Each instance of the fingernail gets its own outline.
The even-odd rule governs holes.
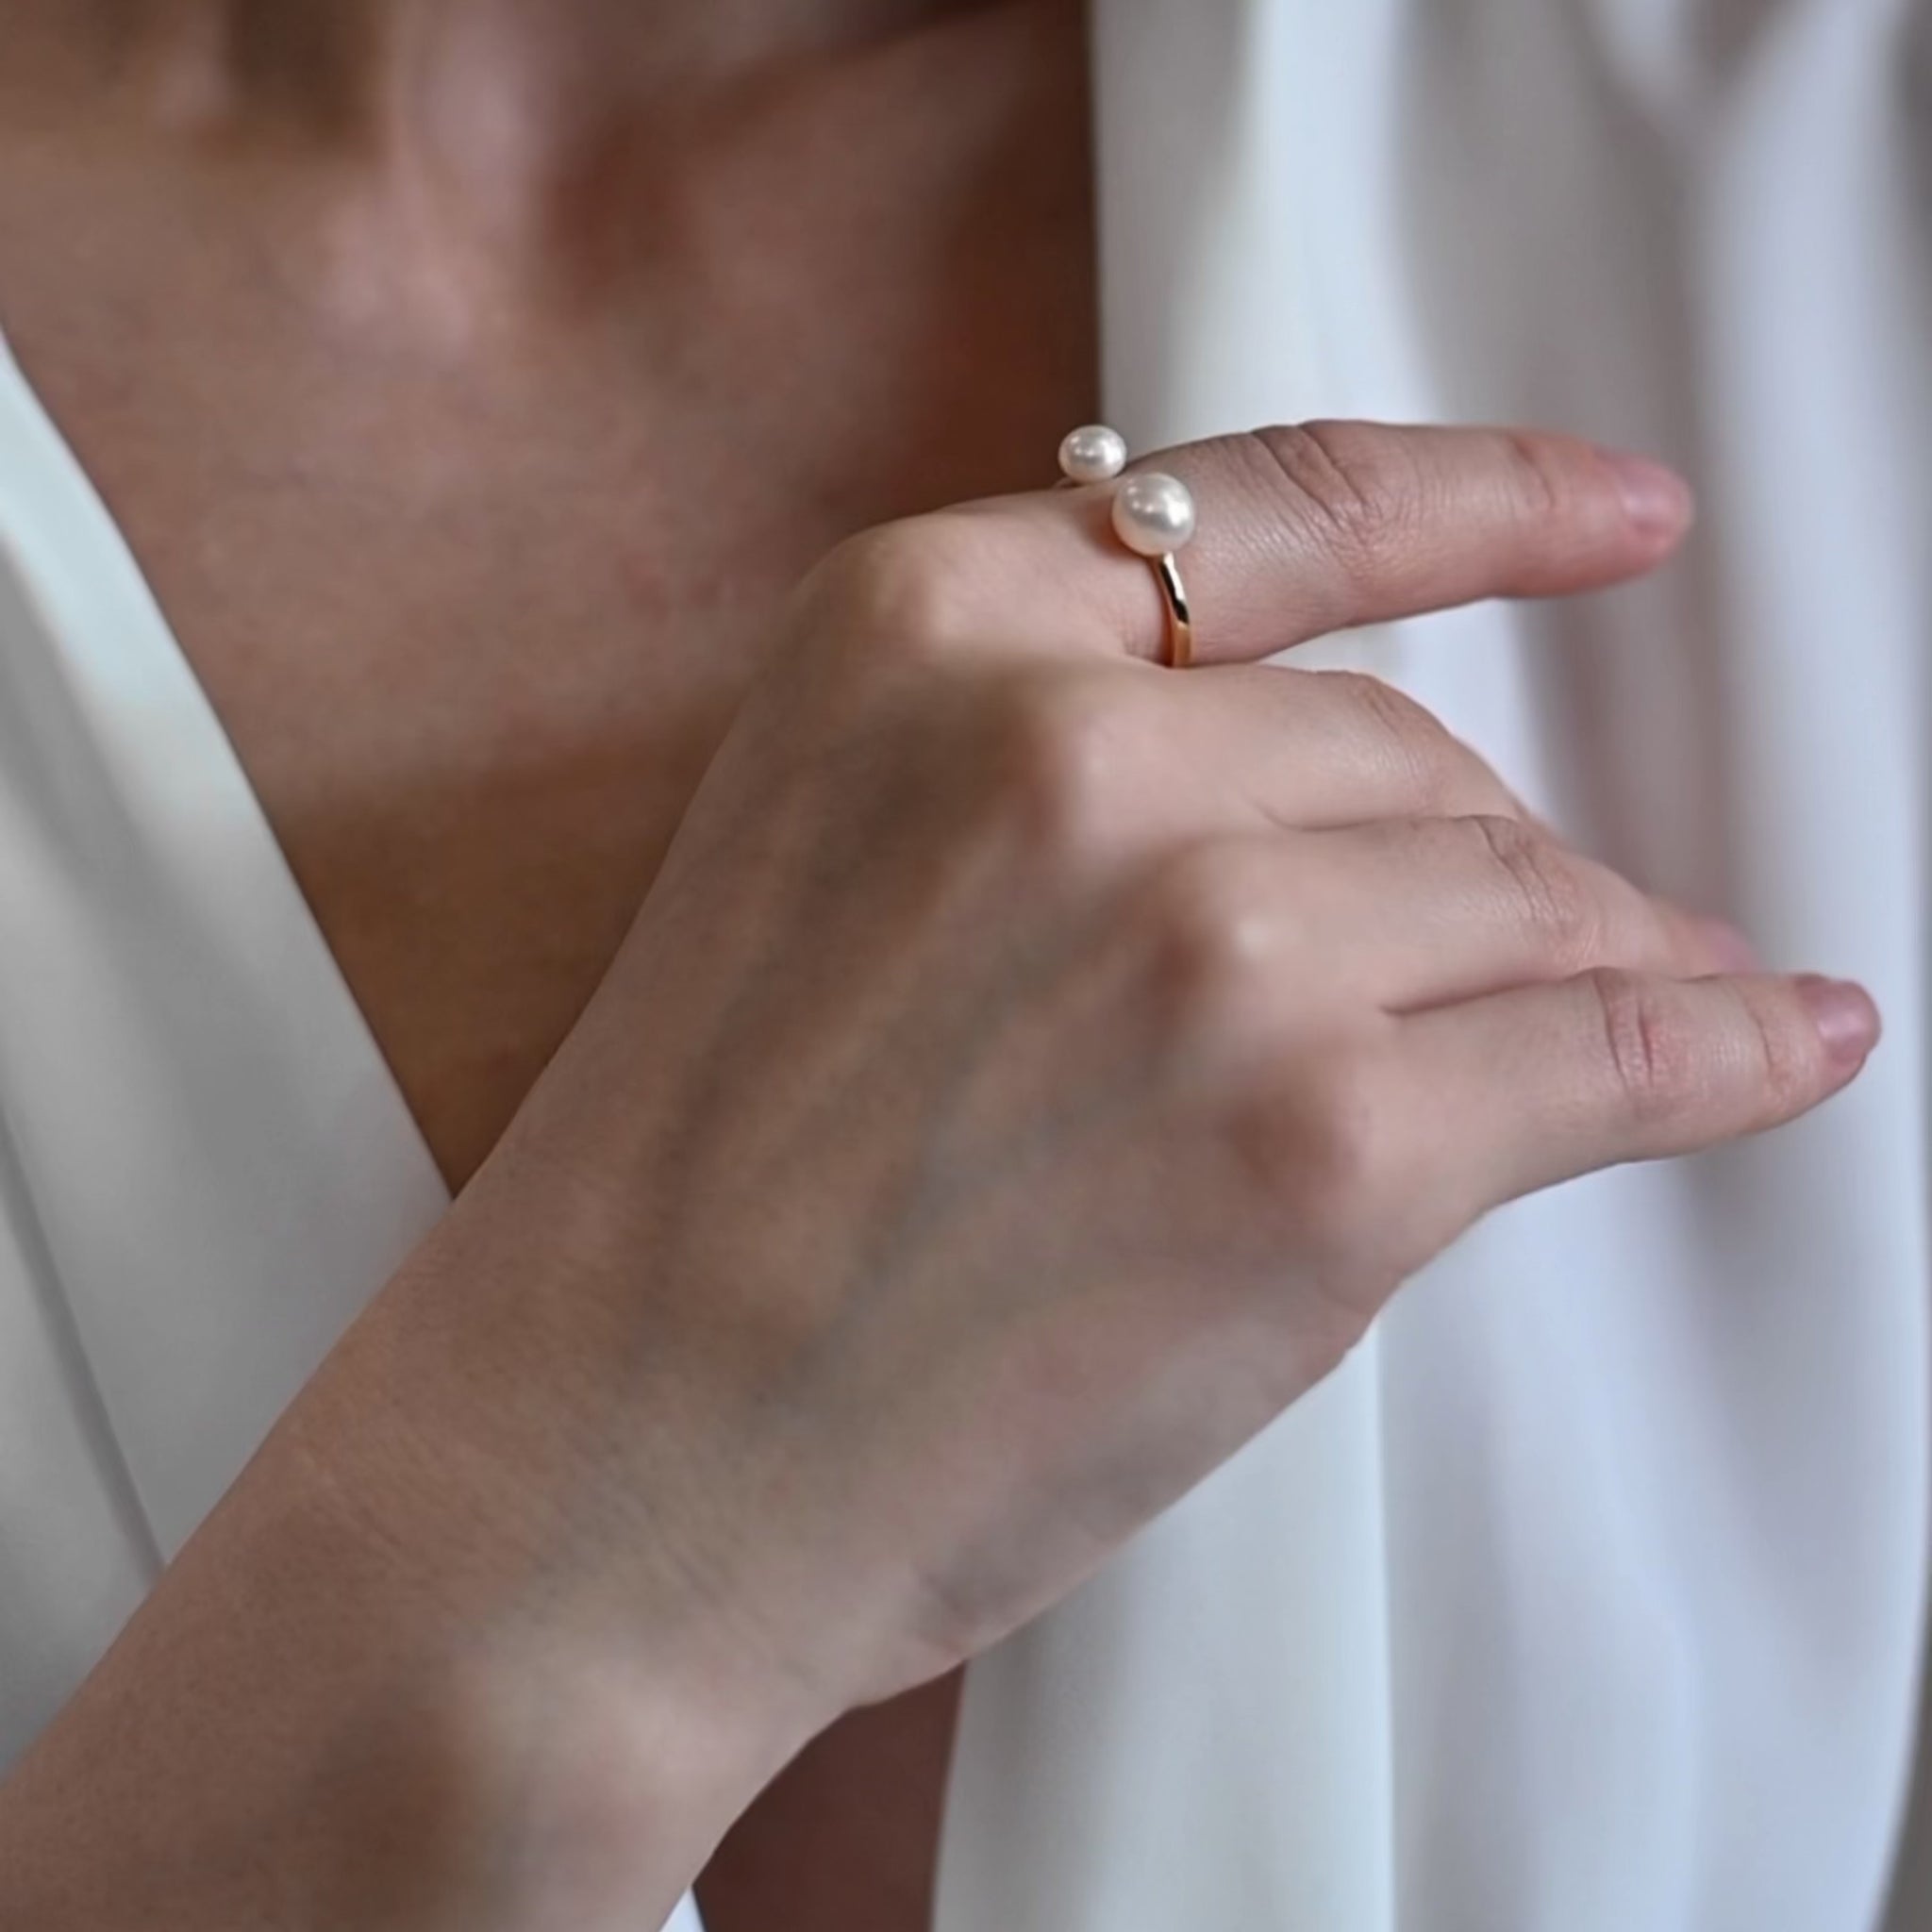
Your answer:
[[[1721,972],[1731,974],[1753,974],[1760,970],[1761,962],[1755,946],[1738,927],[1724,920],[1707,916],[1698,916],[1696,923]]]
[[[1641,457],[1607,449],[1601,453],[1618,481],[1626,515],[1633,526],[1647,535],[1677,534],[1690,523],[1695,502],[1688,484],[1671,469]]]
[[[1812,1016],[1830,1058],[1843,1066],[1862,1063],[1876,1044],[1881,1031],[1881,1016],[1867,991],[1856,984],[1808,974],[1797,980],[1797,988]]]

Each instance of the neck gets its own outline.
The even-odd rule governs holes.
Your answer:
[[[341,142],[425,143],[467,152],[554,152],[611,119],[684,97],[690,89],[862,42],[971,6],[974,0],[0,0],[0,34],[16,75],[26,75],[28,58],[42,71],[117,83],[117,92],[174,125],[295,128]]]
[[[399,291],[447,326],[464,328],[523,289],[554,293],[613,252],[634,254],[639,212],[705,175],[705,120],[766,78],[814,72],[826,57],[857,51],[951,15],[992,9],[996,0],[0,0],[0,96],[44,124],[69,127],[87,110],[205,158],[239,158],[253,180],[288,178],[254,166],[263,151],[331,164],[326,175],[343,189],[304,262],[343,304],[365,304],[376,289]]]

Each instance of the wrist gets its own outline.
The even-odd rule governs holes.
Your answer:
[[[492,1545],[463,1527],[469,1508],[448,1514],[421,1489],[400,1511],[384,1499],[346,1498],[332,1479],[327,1499],[308,1508],[305,1545],[328,1547],[332,1613],[361,1632],[340,1661],[344,1705],[317,1726],[324,1774],[301,1780],[317,1813],[321,1898],[302,1924],[367,1925],[374,1932],[547,1932],[556,1925],[652,1927],[665,1921],[731,1824],[823,1722],[790,1685],[706,1626],[691,1603],[641,1585],[635,1565],[592,1581],[574,1557],[551,1566],[522,1528]]]
[[[408,1712],[387,1718],[367,1790],[347,1790],[338,1837],[345,1861],[405,1817],[421,1855],[410,1871],[329,1923],[512,1932],[561,1924],[655,1924],[666,1917],[730,1824],[787,1760],[836,1713],[758,1648],[748,1618],[680,1555],[669,1523],[689,1513],[653,1491],[652,1468],[675,1490],[678,1431],[648,1390],[614,1387],[606,1351],[565,1341],[558,1300],[583,1284],[560,1279],[541,1236],[497,1239],[494,1217],[475,1217],[427,1247],[308,1391],[285,1433],[375,1595],[399,1606],[418,1660],[406,1677]],[[648,1457],[625,1452],[640,1426],[627,1408],[649,1420],[660,1448]]]
[[[796,1747],[778,1726],[755,1724],[708,1700],[700,1688],[635,1646],[580,1636],[561,1642],[554,1631],[491,1646],[490,1656],[472,1654],[428,1687],[378,1757],[381,1772],[338,1808],[342,1887],[315,1922],[400,1932],[550,1932],[554,1926],[651,1928],[666,1922],[726,1831]],[[408,1870],[383,1874],[369,1855],[401,1829],[413,1846]]]

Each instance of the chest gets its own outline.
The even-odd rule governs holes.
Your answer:
[[[627,925],[798,575],[844,534],[890,516],[1043,480],[1059,433],[1091,405],[1091,242],[1078,24],[1068,8],[1002,8],[938,35],[752,92],[681,142],[675,169],[654,149],[613,162],[534,309],[501,302],[473,236],[452,244],[412,203],[318,214],[291,195],[273,223],[254,201],[102,194],[97,178],[43,176],[0,209],[13,344],[124,526],[238,750],[309,902],[448,1178],[472,1172],[582,1006]]]

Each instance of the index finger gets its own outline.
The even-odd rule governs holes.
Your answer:
[[[1495,597],[1545,597],[1601,588],[1651,570],[1674,549],[1692,518],[1690,488],[1669,469],[1571,437],[1541,432],[1341,422],[1271,427],[1182,446],[1133,466],[1177,475],[1195,494],[1199,535],[1179,557],[1193,612],[1197,663],[1255,659],[1333,631]],[[947,514],[993,520],[1010,539],[997,581],[987,585],[1004,623],[1041,624],[1054,638],[1158,660],[1167,647],[1165,608],[1148,563],[1121,544],[1110,525],[1110,484],[982,502]]]

